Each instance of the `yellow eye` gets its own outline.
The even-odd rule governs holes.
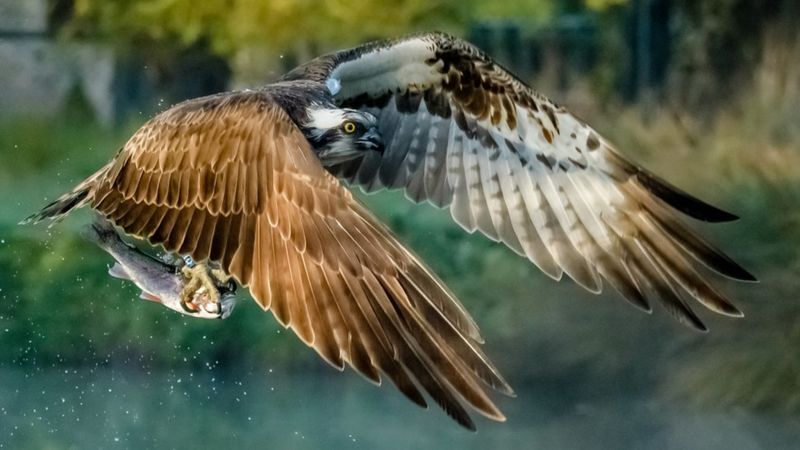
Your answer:
[[[343,127],[344,132],[348,134],[353,134],[356,130],[356,124],[350,121],[346,121],[348,122],[344,122]]]

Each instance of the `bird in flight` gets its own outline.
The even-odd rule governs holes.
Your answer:
[[[481,350],[482,338],[474,320],[438,277],[350,193],[345,184],[366,190],[403,189],[409,199],[449,209],[454,221],[471,234],[476,231],[511,248],[557,281],[564,273],[591,292],[600,293],[604,281],[637,307],[649,311],[653,299],[680,321],[702,331],[706,328],[689,305],[693,299],[712,311],[729,316],[742,315],[711,281],[719,276],[753,282],[752,275],[685,225],[683,215],[706,222],[728,222],[736,217],[695,198],[626,159],[594,129],[532,89],[471,44],[442,33],[427,33],[372,43],[318,57],[290,71],[278,81],[258,89],[223,93],[179,103],[145,123],[106,166],[27,220],[58,219],[76,207],[88,206],[123,232],[193,261],[182,269],[186,286],[180,300],[187,313],[209,309],[196,299],[216,301],[213,295],[194,296],[199,285],[211,293],[229,277],[248,289],[254,300],[340,371],[347,364],[376,384],[385,376],[413,402],[426,407],[425,391],[459,424],[474,430],[466,405],[492,419],[505,420],[489,394],[490,388],[511,396],[512,389]]]

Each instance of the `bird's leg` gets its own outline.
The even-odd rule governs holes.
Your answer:
[[[221,311],[220,298],[220,288],[228,285],[230,277],[220,269],[211,267],[204,263],[196,263],[188,256],[184,258],[185,265],[181,267],[181,272],[185,279],[185,284],[180,294],[181,304],[188,312],[196,312],[202,310],[208,312]]]

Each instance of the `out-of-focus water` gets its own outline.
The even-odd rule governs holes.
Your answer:
[[[434,407],[427,411],[417,408],[392,389],[377,389],[350,372],[341,376],[334,371],[314,374],[263,373],[165,372],[144,373],[126,368],[103,367],[43,370],[0,369],[0,448],[281,448],[294,449],[373,448],[564,449],[596,448],[665,449],[758,449],[795,448],[800,439],[800,420],[791,417],[757,415],[741,411],[695,411],[673,404],[657,403],[646,396],[569,399],[541,385],[518,389],[517,399],[501,399],[500,404],[509,419],[505,424],[478,419],[478,433],[463,431]]]

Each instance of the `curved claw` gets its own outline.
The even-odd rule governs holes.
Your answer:
[[[228,275],[219,269],[209,267],[204,263],[197,264],[189,259],[181,269],[185,282],[180,294],[180,305],[186,314],[198,317],[209,318],[225,318],[229,316],[235,304],[233,293],[235,292],[236,286]]]

